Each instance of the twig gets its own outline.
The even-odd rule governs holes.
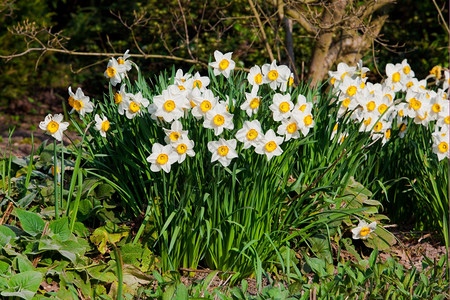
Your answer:
[[[180,1],[181,0],[178,0],[178,3],[181,13],[184,25],[185,35],[185,39],[187,50],[191,58],[194,58],[190,49],[190,44],[188,30],[186,19],[184,12],[183,6],[182,5]]]
[[[14,202],[10,201],[6,210],[1,220],[0,221],[0,225],[4,224],[5,221],[7,221],[12,211],[13,207],[13,203]]]
[[[260,16],[252,0],[248,0],[249,3],[252,10],[254,14],[261,32],[261,34],[263,38],[263,43],[264,43],[270,59],[270,61],[274,61],[274,57],[265,32],[263,25],[261,21]]]
[[[448,33],[450,34],[450,31],[446,21],[442,14],[442,13],[437,4],[435,0],[432,0],[438,12],[440,19],[441,17],[442,22],[444,25]]]
[[[110,57],[123,55],[123,53],[112,53],[104,52],[106,53],[85,52],[81,52],[51,48],[43,47],[41,48],[30,48],[20,53],[9,55],[0,55],[0,59],[1,58],[9,60],[14,58],[23,56],[31,52],[37,51],[50,52],[62,53],[70,55],[85,56]],[[207,63],[199,60],[191,59],[187,59],[180,57],[168,55],[148,54],[130,54],[130,57],[134,57],[148,59],[165,59],[179,61],[183,61],[188,63],[197,64],[207,67],[208,65]]]

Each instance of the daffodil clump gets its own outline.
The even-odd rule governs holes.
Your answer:
[[[193,71],[173,70],[171,75],[163,74],[150,86],[138,71],[137,77],[129,73],[136,64],[130,60],[128,50],[121,58],[110,58],[103,75],[110,82],[109,91],[102,100],[91,99],[78,87],[75,94],[70,86],[68,90],[68,103],[71,108],[69,116],[74,127],[84,136],[83,149],[90,154],[91,162],[100,176],[115,186],[124,202],[125,211],[137,216],[146,208],[146,221],[155,225],[156,243],[165,270],[182,266],[195,268],[201,259],[212,268],[226,270],[239,269],[248,271],[254,268],[249,256],[259,255],[260,259],[266,259],[275,253],[269,242],[279,244],[289,233],[288,226],[297,226],[306,219],[296,216],[302,209],[302,200],[292,204],[287,212],[285,204],[289,191],[287,183],[294,173],[299,147],[307,142],[314,130],[316,119],[312,100],[315,94],[305,88],[294,90],[292,73],[286,65],[278,65],[276,61],[251,68],[249,73],[236,72],[231,52],[223,54],[216,50],[207,73]],[[50,116],[39,126],[60,141],[69,123],[63,122],[62,115]],[[252,240],[259,240],[258,244],[248,245]],[[309,230],[312,225],[308,224],[304,230]]]
[[[329,204],[337,200],[350,177],[356,173],[356,164],[364,159],[362,152],[368,138],[358,139],[359,132],[368,132],[372,139],[387,144],[397,134],[402,138],[411,122],[427,126],[431,121],[436,124],[432,147],[440,160],[448,156],[448,85],[433,91],[427,89],[426,81],[418,81],[406,61],[386,67],[387,79],[381,84],[367,82],[367,69],[360,64],[355,68],[340,63],[336,72],[330,72],[330,80],[337,95],[335,104],[329,101],[333,96],[322,95],[318,90],[302,86],[294,87],[294,76],[288,67],[274,62],[250,68],[248,73],[236,72],[232,54],[216,51],[206,74],[194,71],[173,70],[170,76],[164,73],[148,83],[126,51],[122,57],[109,59],[104,75],[111,85],[103,100],[92,100],[78,87],[75,93],[68,87],[71,123],[85,137],[83,147],[99,176],[113,185],[120,195],[126,212],[138,217],[145,209],[145,219],[135,239],[150,230],[148,238],[159,254],[164,271],[183,267],[196,268],[201,261],[211,269],[233,270],[243,275],[251,275],[257,264],[275,258],[278,249],[290,240],[309,235],[346,215],[335,209],[329,210]],[[62,115],[48,115],[39,127],[60,141],[69,124],[63,121]],[[372,223],[353,231],[354,237],[366,239],[377,225]],[[134,82],[129,75],[133,65],[139,71]],[[352,133],[340,127],[354,128],[356,123],[359,129]],[[321,220],[324,210],[328,214]]]
[[[441,77],[441,70],[432,70],[431,75],[424,79],[420,80],[415,77],[415,73],[405,59],[400,63],[386,65],[386,79],[381,83],[368,83],[366,74],[369,69],[362,66],[361,62],[354,66],[349,66],[344,63],[339,64],[336,71],[329,71],[330,82],[338,95],[339,111],[338,115],[342,117],[347,116],[356,123],[360,124],[359,131],[364,132],[369,132],[374,140],[381,140],[383,145],[393,138],[393,132],[397,134],[399,138],[403,138],[412,123],[423,125],[428,128],[429,124],[433,123],[434,129],[431,147],[439,160],[449,157],[448,143],[449,139],[448,133],[450,124],[448,87],[449,79],[449,71],[445,69],[444,74],[445,79],[440,81],[436,78]],[[435,78],[438,89],[429,88],[430,84],[426,81],[431,78]],[[338,128],[339,124],[335,124],[334,131]]]

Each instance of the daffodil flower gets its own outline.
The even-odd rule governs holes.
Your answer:
[[[250,69],[248,74],[247,79],[250,85],[252,85],[252,89],[251,92],[252,94],[256,94],[259,88],[263,83],[263,77],[261,69],[259,66],[256,65],[251,68]]]
[[[93,111],[94,107],[93,103],[91,102],[89,97],[84,95],[83,90],[82,92],[81,88],[77,88],[75,95],[72,91],[71,87],[68,88],[69,98],[69,104],[72,108],[71,112],[69,113],[74,113],[72,112],[77,111],[83,118],[85,113],[89,113]]]
[[[232,159],[238,157],[238,155],[236,151],[236,147],[237,143],[235,139],[226,140],[220,137],[219,141],[210,141],[207,145],[208,149],[212,154],[211,162],[218,161],[225,167],[226,167],[230,164]]]
[[[206,114],[218,104],[218,97],[215,97],[212,91],[206,88],[202,93],[199,88],[195,88],[192,92],[192,100],[191,106],[193,106],[191,112],[193,116],[197,119],[201,119],[201,118],[206,116]]]
[[[69,124],[68,122],[62,122],[63,118],[63,114],[57,114],[53,116],[49,114],[45,117],[45,121],[40,122],[39,127],[40,129],[44,130],[49,134],[53,136],[56,140],[61,141],[63,136],[63,131],[64,131],[68,128]]]
[[[204,120],[203,125],[206,128],[214,129],[214,132],[216,136],[221,134],[225,128],[231,130],[235,127],[232,120],[233,115],[228,112],[226,106],[222,104],[217,104],[215,107],[207,112]]]
[[[189,78],[186,82],[186,86],[190,87],[192,89],[197,88],[202,92],[206,90],[210,82],[210,80],[208,76],[201,76],[199,72],[196,72],[193,77]]]
[[[291,72],[289,68],[285,65],[283,65],[277,66],[276,61],[275,59],[271,64],[264,64],[262,67],[263,79],[263,83],[268,83],[270,87],[272,90],[276,90],[283,83],[288,81]]]
[[[189,109],[190,105],[186,98],[185,98],[183,94],[179,93],[179,90],[171,89],[167,89],[162,91],[162,95],[158,95],[153,97],[153,102],[156,107],[156,111],[154,112],[154,116],[161,118],[167,122],[171,122],[180,118],[184,116],[184,109]]]
[[[229,52],[225,54],[224,54],[218,50],[214,51],[214,57],[216,61],[208,64],[212,67],[213,67],[213,71],[215,76],[222,74],[225,78],[229,78],[230,74],[231,71],[234,70],[235,66],[235,62],[231,59],[232,53],[233,52]]]
[[[111,58],[108,63],[107,68],[104,73],[104,76],[109,79],[111,84],[115,86],[122,81],[123,77],[123,75],[126,71],[126,69],[125,65],[120,65],[116,59],[115,58]]]
[[[254,120],[252,121],[245,121],[242,128],[237,131],[235,136],[237,140],[243,143],[244,144],[242,149],[247,149],[251,147],[251,146],[256,147],[261,140],[263,136],[260,122],[258,120]]]
[[[283,141],[283,137],[276,136],[275,132],[271,129],[269,129],[255,148],[255,152],[259,154],[266,155],[268,162],[272,157],[282,155],[283,151],[280,146],[281,145]]]
[[[290,94],[287,94],[283,95],[279,93],[276,93],[273,97],[273,102],[269,107],[269,108],[273,113],[273,120],[276,121],[281,121],[282,119],[286,119],[290,117],[291,116],[291,112],[294,107]]]
[[[124,74],[129,71],[130,71],[133,65],[138,69],[137,65],[133,62],[127,59],[131,56],[127,53],[129,53],[129,49],[128,51],[127,49],[123,56],[119,57],[117,60],[118,64],[120,68],[118,69],[120,73]]]
[[[107,132],[110,128],[110,123],[106,117],[102,115],[103,116],[99,116],[98,114],[96,114],[94,120],[95,118],[95,129],[99,131],[101,136],[106,138],[106,134]]]
[[[252,88],[252,93],[245,93],[246,99],[241,105],[240,108],[246,112],[249,117],[253,116],[251,115],[257,113],[261,103],[261,97],[256,94]]]
[[[126,101],[124,105],[126,106],[125,114],[128,119],[131,119],[138,115],[144,114],[144,110],[141,108],[146,108],[149,104],[149,100],[143,97],[140,91],[139,93],[135,94],[127,93],[127,97]]]
[[[180,164],[186,159],[186,155],[191,157],[195,156],[195,151],[193,150],[194,144],[195,143],[186,136],[184,136],[171,143],[172,146],[174,151],[177,155],[178,159],[177,160]]]
[[[180,139],[187,139],[188,137],[187,135],[188,131],[184,130],[182,125],[180,121],[176,120],[171,125],[171,129],[167,129],[163,128],[164,131],[166,135],[165,140],[166,144],[171,144],[175,143]]]
[[[449,136],[448,131],[437,131],[432,134],[433,142],[433,151],[437,156],[439,161],[443,160],[445,158],[449,158]]]
[[[152,151],[151,155],[147,157],[147,161],[152,164],[150,167],[151,171],[156,172],[162,170],[167,173],[169,173],[171,169],[171,165],[178,160],[177,153],[174,152],[172,145],[166,145],[164,146],[158,143],[154,143],[152,147]]]
[[[292,118],[281,120],[282,124],[280,125],[279,126],[277,130],[277,134],[284,136],[284,141],[287,141],[291,139],[298,139],[300,136],[298,121],[294,118],[290,117]]]
[[[354,239],[366,239],[369,237],[370,233],[374,231],[376,228],[377,223],[375,221],[369,224],[366,221],[362,220],[357,224],[359,225],[351,230],[353,236],[351,237]]]

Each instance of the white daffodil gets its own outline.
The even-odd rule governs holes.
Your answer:
[[[438,156],[438,160],[440,161],[445,158],[449,158],[449,136],[448,131],[437,131],[432,134],[433,142],[433,152]]]
[[[352,66],[348,66],[346,63],[342,62],[337,65],[337,70],[333,72],[334,71],[330,71],[328,72],[330,79],[330,83],[335,87],[336,87],[343,81],[345,77],[347,77],[351,78],[356,71],[356,67]]]
[[[180,139],[188,139],[187,135],[188,131],[184,130],[182,125],[180,121],[176,120],[171,124],[171,129],[167,129],[163,128],[164,131],[166,135],[165,140],[166,144],[171,144],[176,142]]]
[[[191,106],[193,106],[191,111],[192,115],[198,119],[206,116],[206,114],[218,104],[218,97],[215,97],[212,91],[206,88],[202,93],[197,87],[192,91],[192,95]]]
[[[125,90],[126,86],[125,84],[122,84],[119,91],[117,91],[114,95],[114,100],[115,104],[118,104],[118,113],[121,115],[123,115],[128,108],[129,102],[129,97]]]
[[[384,145],[390,140],[392,133],[392,129],[390,128],[386,128],[388,129],[385,129],[383,133],[381,134],[383,134],[382,141],[381,140],[382,145]]]
[[[237,143],[235,139],[226,140],[220,137],[219,141],[210,141],[207,145],[208,149],[212,154],[211,162],[218,161],[225,167],[226,167],[230,164],[232,159],[239,157],[236,151],[236,147]]]
[[[233,115],[228,112],[226,106],[218,103],[215,107],[207,112],[204,120],[203,125],[206,128],[214,129],[214,132],[216,136],[221,134],[225,128],[231,130],[234,128],[234,124],[232,120]]]
[[[333,126],[333,128],[331,132],[330,140],[333,140],[335,136],[338,131],[340,125],[339,122],[335,122],[337,123]]]
[[[295,114],[299,112],[302,113],[311,113],[312,107],[312,103],[308,102],[307,101],[305,96],[300,94],[299,94],[297,98],[297,101],[292,112],[292,114]]]
[[[263,135],[261,141],[259,142],[255,148],[255,152],[259,154],[266,155],[268,162],[272,157],[282,155],[283,151],[280,146],[283,142],[283,137],[278,137],[272,129],[270,129],[265,133],[267,134]]]
[[[176,72],[174,79],[174,84],[181,85],[185,86],[184,85],[187,81],[189,79],[192,77],[192,74],[188,73],[184,74],[183,70],[182,69],[178,69]]]
[[[208,76],[201,76],[199,72],[196,72],[193,77],[189,78],[186,82],[186,86],[190,88],[191,89],[198,88],[201,92],[205,91],[208,86],[210,82],[210,80]]]
[[[426,92],[418,93],[412,91],[408,91],[405,96],[405,100],[408,104],[404,109],[404,113],[411,118],[416,118],[417,116],[420,118],[427,118],[428,111],[430,106],[429,99],[428,101]]]
[[[111,84],[115,86],[122,81],[123,77],[123,73],[126,72],[125,66],[123,65],[119,65],[118,61],[115,58],[111,58],[108,63],[106,71],[104,72],[104,76],[109,79]]]
[[[99,131],[101,136],[104,137],[106,137],[106,133],[109,129],[110,127],[110,123],[106,117],[102,115],[103,116],[99,116],[97,113],[95,116],[95,129]]]
[[[215,69],[213,71],[215,76],[221,75],[222,73],[225,78],[229,78],[230,74],[231,71],[234,70],[235,66],[235,62],[231,59],[232,53],[233,52],[229,52],[224,54],[221,52],[215,49],[214,53],[214,57],[216,61],[208,64]]]
[[[408,129],[408,125],[407,120],[405,120],[400,123],[399,122],[397,126],[399,130],[398,136],[401,138],[405,138],[404,137]]]
[[[401,63],[402,71],[404,79],[404,81],[408,82],[409,80],[410,79],[415,77],[415,73],[414,72],[411,68],[407,61],[407,59],[404,59]]]
[[[144,114],[144,110],[141,108],[146,108],[149,104],[149,100],[143,97],[140,91],[136,94],[127,93],[126,106],[125,114],[128,119],[131,119],[138,115]]]
[[[367,80],[367,72],[371,70],[367,67],[364,67],[363,65],[363,61],[361,60],[360,59],[357,63],[356,69],[355,71],[355,75],[358,75],[365,83]]]
[[[63,114],[57,114],[53,116],[49,114],[45,117],[44,121],[40,122],[39,127],[41,129],[45,131],[49,134],[53,136],[56,140],[61,141],[63,136],[63,131],[67,129],[70,123],[66,122],[62,122],[63,118]]]
[[[284,135],[284,141],[287,141],[291,139],[298,139],[300,136],[299,127],[296,119],[291,117],[291,118],[281,120],[282,124],[280,125],[279,126],[277,130],[277,134],[282,135]]]
[[[245,93],[246,99],[241,105],[240,108],[246,112],[249,117],[251,117],[253,113],[257,113],[261,103],[261,97],[260,97],[256,94],[257,93],[252,91],[251,93]]]
[[[391,87],[391,89],[395,91],[396,92],[403,90],[404,87],[406,89],[405,83],[406,85],[405,79],[406,79],[403,72],[403,67],[400,63],[395,65],[389,62],[386,66],[385,70],[387,77],[386,81],[385,79],[385,84]]]
[[[135,63],[127,59],[131,56],[127,53],[129,53],[129,49],[128,51],[127,49],[123,56],[119,57],[117,60],[119,67],[120,65],[119,72],[120,72],[124,74],[129,71],[130,71],[133,65],[137,68],[136,69],[138,68]]]
[[[340,100],[346,98],[357,97],[359,92],[365,87],[364,83],[359,77],[355,78],[350,78],[352,77],[345,76],[339,87],[338,87],[341,92],[339,96]]]
[[[291,100],[291,95],[289,94],[284,95],[277,93],[273,96],[273,102],[269,107],[269,108],[273,113],[273,120],[276,121],[281,121],[282,119],[286,119],[290,117],[291,116],[291,112],[294,107],[294,105],[292,101]]]
[[[245,121],[242,128],[237,131],[235,136],[237,140],[243,143],[244,144],[242,149],[247,149],[251,147],[251,146],[256,147],[257,145],[261,140],[263,136],[260,122],[258,120],[255,120],[251,121]]]
[[[370,236],[368,235],[375,230],[377,225],[376,221],[373,222],[369,224],[366,221],[362,220],[361,220],[358,225],[358,226],[352,229],[351,231],[353,235],[352,239],[366,239]]]
[[[252,89],[251,93],[253,94],[254,93],[255,95],[261,85],[263,84],[263,77],[261,69],[259,66],[256,65],[251,68],[250,69],[248,74],[247,79],[250,85],[252,85]]]
[[[262,67],[263,79],[263,83],[268,83],[271,89],[275,90],[282,85],[281,84],[288,81],[291,72],[289,68],[285,65],[283,65],[277,66],[276,61],[275,59],[271,64],[264,64]]]
[[[89,97],[84,95],[83,90],[82,92],[81,88],[77,88],[76,93],[74,94],[71,89],[71,87],[68,88],[69,98],[69,104],[72,108],[71,112],[69,113],[74,113],[72,112],[77,111],[83,118],[85,113],[89,113],[93,111],[94,107],[93,103],[91,102]]]
[[[369,115],[363,117],[361,125],[359,129],[359,132],[367,132],[371,131],[377,120],[376,118],[371,115]]]
[[[178,89],[167,89],[162,91],[162,95],[158,95],[153,97],[153,102],[156,106],[156,111],[154,112],[154,116],[164,119],[167,122],[171,122],[180,118],[184,116],[184,109],[189,109],[190,105],[186,98],[180,93]]]
[[[191,157],[195,156],[195,151],[193,150],[194,144],[195,143],[186,136],[182,136],[182,137],[173,142],[171,142],[171,144],[174,150],[178,157],[177,161],[181,164],[186,158],[187,155]]]
[[[293,115],[293,117],[297,122],[298,128],[304,136],[306,136],[308,134],[309,130],[315,126],[315,122],[314,120],[311,112],[306,112],[308,113],[304,113]]]
[[[174,152],[172,145],[166,145],[164,146],[158,143],[154,143],[152,147],[152,153],[147,157],[147,161],[152,164],[150,167],[151,171],[156,172],[160,171],[162,169],[164,172],[169,173],[171,169],[171,165],[178,160],[178,156],[176,152]]]
[[[291,71],[290,74],[288,77],[287,81],[281,83],[280,87],[280,91],[282,92],[286,92],[287,89],[291,87],[294,83],[295,77],[294,79],[294,75]]]

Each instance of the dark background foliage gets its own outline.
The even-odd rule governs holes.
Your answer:
[[[51,28],[52,33],[61,32],[63,46],[72,51],[97,53],[114,52],[122,53],[129,49],[131,53],[139,53],[133,38],[131,27],[136,41],[145,53],[171,55],[183,58],[194,57],[206,62],[216,48],[224,52],[233,51],[233,57],[239,65],[247,67],[268,62],[269,57],[252,19],[252,14],[247,1],[240,0],[232,1],[216,0],[203,2],[199,1],[153,1],[59,0],[47,1],[43,0],[23,1],[3,0],[0,5],[0,55],[7,55],[20,52],[26,49],[25,39],[10,32],[13,27],[26,21],[33,22],[37,28]],[[107,57],[89,56],[77,56],[48,52],[40,58],[41,52],[31,52],[24,56],[8,60],[2,60],[0,87],[2,94],[0,104],[4,109],[19,99],[31,99],[39,103],[65,99],[68,85],[80,86],[93,95],[101,93],[107,84],[102,75],[107,61]],[[435,64],[448,65],[448,35],[438,16],[438,11],[432,1],[401,0],[387,7],[389,17],[381,32],[380,39],[382,43],[375,42],[372,50],[364,54],[364,61],[372,70],[377,66],[383,75],[385,63],[395,63],[407,58],[418,78],[424,78]],[[301,26],[294,22],[293,33],[296,68],[300,74],[305,74],[313,51],[314,37],[307,34]],[[136,59],[136,63],[148,74],[169,68],[174,64],[186,70],[192,67],[190,63],[159,59]],[[266,29],[269,41],[275,45],[284,39],[283,24],[269,24]],[[448,23],[448,2],[440,0],[438,4]],[[258,1],[260,9],[269,11],[272,4],[267,1]],[[35,111],[32,106],[13,106],[13,110]],[[36,36],[45,42],[49,34],[43,30]],[[186,46],[185,17],[189,41],[189,52]],[[135,15],[142,14],[143,18],[134,25]]]

